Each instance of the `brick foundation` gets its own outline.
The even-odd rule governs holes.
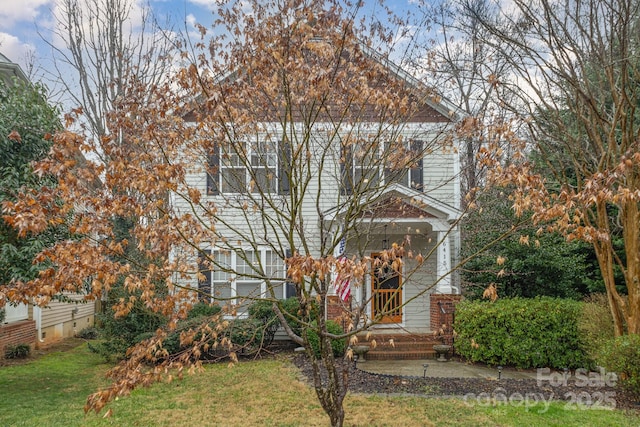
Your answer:
[[[438,333],[443,337],[446,344],[453,345],[453,323],[455,319],[455,309],[456,305],[461,299],[461,295],[449,294],[430,294],[430,324],[433,331]]]
[[[327,320],[333,320],[341,324],[344,320],[349,318],[350,300],[346,301],[340,300],[338,296],[327,296]]]
[[[29,344],[33,350],[36,342],[36,326],[35,321],[29,320],[21,321],[4,325],[0,325],[0,358],[4,358],[5,351],[8,346],[14,346],[20,344]]]

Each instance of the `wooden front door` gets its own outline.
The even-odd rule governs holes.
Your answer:
[[[376,318],[380,315],[382,315],[381,323],[402,323],[402,294],[401,271],[397,271],[390,265],[386,264],[378,267],[376,261],[379,257],[379,254],[372,254],[373,261],[372,276],[372,316]]]

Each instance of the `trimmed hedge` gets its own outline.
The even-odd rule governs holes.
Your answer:
[[[592,365],[584,349],[584,345],[578,327],[581,314],[582,303],[571,300],[545,297],[530,299],[515,298],[511,299],[500,299],[495,302],[477,301],[464,301],[457,305],[454,329],[456,330],[455,347],[458,353],[472,362],[480,362],[492,365],[514,366],[520,368],[548,367],[553,368],[584,368]]]
[[[205,302],[199,302],[193,305],[187,315],[187,319],[190,319],[202,317],[209,317],[213,316],[217,314],[221,311],[221,307],[217,304],[209,304]]]

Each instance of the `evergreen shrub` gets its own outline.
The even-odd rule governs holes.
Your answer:
[[[494,302],[482,301],[464,301],[458,304],[455,316],[455,349],[462,356],[473,362],[480,362],[492,365],[514,366],[518,368],[528,368],[547,367],[559,369],[564,368],[587,368],[592,366],[592,362],[585,351],[578,325],[581,314],[582,303],[574,300],[544,297],[529,299],[518,298],[500,299]]]
[[[5,359],[23,359],[28,357],[32,348],[27,344],[18,344],[16,345],[7,346],[5,350]]]
[[[636,399],[640,399],[640,335],[633,334],[618,337],[610,341],[608,345],[601,346],[601,353],[598,362],[604,366],[608,371],[612,371],[618,374],[619,385],[631,392]]]
[[[313,349],[314,354],[316,358],[321,358],[321,346],[319,336],[315,329],[312,328],[316,326],[315,322],[312,327],[307,330],[307,338]],[[345,354],[345,345],[346,347],[345,339],[331,339],[331,345],[334,356],[339,357]],[[344,333],[342,326],[339,323],[332,320],[327,320],[326,325],[328,332],[335,335],[340,335]]]

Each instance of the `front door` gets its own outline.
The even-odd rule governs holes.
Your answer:
[[[373,254],[372,257],[373,268],[371,269],[372,273],[372,316],[375,318],[382,315],[381,323],[402,323],[402,294],[401,271],[397,271],[390,265],[386,264],[381,266],[377,266],[380,254]]]

